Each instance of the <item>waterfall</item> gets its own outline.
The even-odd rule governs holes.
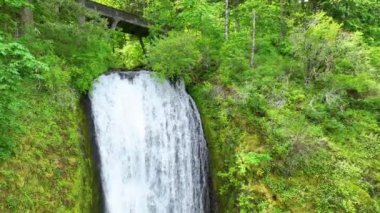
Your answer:
[[[96,141],[100,155],[101,177],[106,212],[115,213],[121,212],[126,213],[151,212],[163,213],[167,212],[180,213],[200,213],[209,211],[208,177],[208,154],[198,111],[192,99],[186,92],[183,82],[172,83],[168,81],[156,79],[150,72],[144,71],[137,72],[113,72],[102,76],[94,83],[94,88],[90,94],[91,105],[96,137]]]

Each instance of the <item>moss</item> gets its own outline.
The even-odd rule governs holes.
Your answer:
[[[34,85],[25,83],[24,94],[19,98],[26,102],[26,107],[20,117],[25,124],[23,132],[17,139],[18,143],[15,155],[8,160],[0,164],[0,199],[7,202],[0,202],[0,212],[90,212],[94,204],[92,196],[95,192],[93,186],[93,177],[88,148],[89,144],[87,127],[83,110],[80,105],[79,96],[75,91],[68,87],[59,88],[59,91],[51,92],[37,89]]]
[[[196,103],[201,116],[202,123],[206,140],[207,142],[209,154],[209,167],[210,173],[212,180],[212,205],[216,212],[222,212],[228,209],[232,209],[236,208],[233,206],[235,198],[238,195],[233,191],[229,191],[227,196],[226,196],[220,192],[225,190],[225,180],[221,177],[220,172],[225,170],[226,162],[230,161],[233,156],[232,154],[224,155],[226,152],[223,146],[227,146],[223,140],[229,135],[229,127],[221,124],[221,123],[225,123],[225,117],[221,116],[217,120],[215,117],[219,115],[213,111],[217,108],[213,108],[214,103],[205,97],[206,94],[199,90],[197,90],[201,88],[196,87],[189,91]]]

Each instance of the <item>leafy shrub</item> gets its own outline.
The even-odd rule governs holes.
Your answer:
[[[198,38],[196,32],[188,31],[181,32],[173,31],[169,33],[167,38],[157,40],[154,46],[150,46],[148,49],[148,62],[152,69],[156,72],[162,77],[166,77],[170,79],[174,79],[178,77],[181,77],[185,79],[185,81],[189,81],[193,78],[195,74],[192,70],[201,59],[201,54],[197,47],[196,42]]]
[[[0,35],[0,160],[3,160],[11,155],[15,146],[16,146],[14,138],[12,137],[15,132],[20,131],[22,126],[20,121],[18,115],[23,109],[24,104],[22,100],[19,99],[22,94],[21,82],[25,79],[42,79],[41,73],[47,70],[47,66],[35,58],[29,51],[29,50],[19,43],[15,42],[7,42]]]
[[[327,16],[323,13],[319,13],[310,17],[310,20],[306,27],[301,26],[294,29],[290,36],[294,56],[302,63],[305,73],[304,77],[305,83],[309,85],[311,81],[319,81],[325,79],[328,74],[335,73],[343,73],[352,74],[368,70],[369,59],[363,44],[361,36],[359,33],[347,33],[342,31],[341,26],[330,17]]]

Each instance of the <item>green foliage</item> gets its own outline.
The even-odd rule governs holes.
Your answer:
[[[19,43],[13,42],[7,42],[0,36],[0,113],[0,160],[3,160],[11,155],[14,151],[15,143],[14,134],[21,130],[22,124],[17,115],[22,111],[25,106],[24,102],[18,98],[19,92],[21,85],[22,78],[37,79],[41,79],[41,72],[46,71],[47,69],[46,65],[35,59],[25,47]]]
[[[4,1],[0,2],[0,5],[3,5],[15,8],[20,8],[26,6],[30,6],[30,4],[25,0],[2,0]]]
[[[228,41],[224,43],[220,50],[221,52],[220,57],[219,55],[220,65],[219,70],[221,78],[220,80],[227,85],[230,84],[237,79],[240,78],[241,71],[249,70],[249,51],[250,53],[249,46],[250,48],[249,40],[245,38],[249,37],[249,32],[238,32],[240,33],[235,33],[231,35]]]
[[[359,31],[364,33],[367,41],[378,45],[380,41],[378,38],[380,37],[380,3],[375,0],[351,0],[335,1],[330,0],[326,1],[321,1],[321,7],[331,16],[342,23],[343,23],[345,29],[355,32],[355,31]]]
[[[82,92],[86,92],[91,87],[93,80],[110,67],[113,63],[112,44],[108,36],[105,34],[104,29],[87,24],[78,29],[77,26],[67,25],[56,25],[54,24],[49,26],[47,25],[42,29],[44,32],[42,39],[45,41],[54,41],[54,46],[50,46],[48,50],[52,54],[64,59],[64,61],[58,63],[70,64],[71,68],[67,70],[68,71],[72,82],[75,87]],[[85,30],[88,33],[84,33]]]
[[[241,153],[238,158],[239,158],[238,163],[239,170],[239,174],[243,175],[247,172],[247,168],[251,166],[257,166],[263,161],[267,161],[271,159],[270,155],[268,154],[263,154],[252,152],[248,152],[250,153]]]
[[[166,39],[161,39],[155,42],[155,45],[150,47],[148,50],[149,53],[148,58],[149,63],[153,70],[157,71],[161,77],[166,77],[172,79],[179,77],[183,77],[186,81],[190,81],[192,76],[192,71],[194,67],[200,59],[201,55],[199,49],[198,51],[196,43],[197,39],[197,33],[192,31],[182,32],[177,32],[171,31]]]
[[[292,51],[299,61],[302,61],[302,65],[305,72],[305,83],[310,83],[310,81],[316,81],[324,79],[332,73],[343,73],[350,74],[357,73],[369,70],[369,58],[359,33],[353,34],[343,32],[339,24],[335,23],[331,18],[322,13],[320,13],[313,16],[306,28],[302,27],[298,27],[294,29],[290,36],[293,48]]]
[[[151,26],[152,30],[151,29],[150,33],[157,31],[158,33],[162,28],[164,29],[168,27],[172,27],[176,24],[174,24],[176,12],[174,8],[174,3],[171,1],[167,0],[164,0],[160,1],[154,1],[150,2],[150,3],[146,9],[146,14],[144,14],[150,22],[151,21],[155,25]]]
[[[200,32],[204,35],[211,36],[215,39],[218,39],[220,31],[219,28],[219,24],[220,18],[219,20],[218,14],[220,11],[221,5],[217,4],[208,4],[208,2],[204,0],[184,0],[176,2],[174,9],[177,11],[182,11],[177,14],[173,24],[178,29],[183,29],[190,28]]]
[[[143,14],[144,10],[148,3],[146,0],[96,0],[96,2],[106,5],[123,10],[136,15],[140,15],[141,16]]]
[[[118,66],[129,68],[127,69],[133,69],[137,67],[142,67],[144,64],[144,60],[145,58],[140,42],[136,39],[132,37],[128,36],[126,36],[126,44],[121,48],[116,50],[117,56],[120,59],[121,65]]]
[[[377,49],[364,43],[361,33],[352,33],[344,31],[341,25],[323,13],[308,15],[303,13],[294,15],[287,26],[288,34],[281,40],[280,26],[272,21],[281,15],[279,5],[255,1],[247,1],[232,10],[235,14],[239,14],[240,19],[234,18],[230,26],[236,27],[236,31],[230,32],[230,38],[221,45],[217,69],[211,74],[205,74],[205,81],[191,86],[191,92],[200,108],[211,155],[214,187],[219,193],[219,208],[227,212],[236,209],[241,212],[330,212],[335,211],[358,212],[378,212],[378,195],[372,190],[377,190],[379,156],[377,152],[379,144],[375,142],[379,139],[378,111],[379,89]],[[258,17],[256,59],[256,66],[253,70],[248,67],[250,48],[250,14],[253,9],[257,10]]]
[[[252,30],[252,12],[255,11],[257,15],[256,26],[258,30],[256,35],[265,37],[267,39],[277,39],[280,35],[279,31],[280,27],[280,21],[278,20],[280,15],[280,8],[278,4],[274,1],[273,3],[269,3],[265,0],[248,0],[235,9],[235,13],[238,17],[240,27],[240,31],[244,29],[250,31]]]

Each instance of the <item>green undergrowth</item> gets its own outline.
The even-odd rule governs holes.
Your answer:
[[[341,105],[332,106],[320,98],[320,91],[313,88],[305,88],[296,83],[276,91],[276,82],[271,81],[272,90],[261,89],[268,82],[259,82],[260,72],[269,72],[258,67],[252,74],[251,82],[255,85],[244,98],[245,79],[235,79],[236,84],[226,85],[216,80],[211,83],[193,86],[190,91],[200,110],[210,153],[210,165],[218,209],[222,212],[236,212],[232,209],[237,209],[241,212],[249,212],[253,210],[259,212],[332,212],[342,210],[342,212],[380,212],[379,194],[380,155],[378,115],[374,112],[371,104],[364,102],[379,101],[373,97],[357,100],[344,96],[345,109]]]
[[[108,30],[105,20],[100,19],[96,14],[85,10],[77,1],[66,0],[38,1],[14,0],[0,3],[1,24],[0,33],[0,212],[99,212],[99,187],[91,157],[88,123],[80,98],[89,91],[94,80],[114,63],[113,46],[121,35]],[[27,22],[20,15],[27,10],[32,14]],[[86,15],[90,19],[86,22],[80,22]]]
[[[24,108],[18,116],[25,124],[22,130],[23,134],[18,136],[14,155],[6,161],[0,163],[0,212],[90,212],[92,206],[97,204],[93,198],[96,188],[93,181],[89,151],[88,132],[84,112],[80,105],[79,94],[69,87],[62,87],[56,92],[41,92],[33,82],[23,84],[24,90],[19,96],[25,103]]]
[[[380,135],[378,107],[380,90],[378,75],[378,66],[374,64],[373,55],[369,56],[359,34],[341,34],[340,27],[329,18],[320,13],[315,17],[320,21],[315,28],[295,29],[289,37],[296,37],[296,41],[287,44],[291,51],[296,50],[295,55],[286,55],[264,41],[259,41],[255,67],[231,66],[231,62],[221,65],[218,70],[201,82],[190,84],[190,91],[200,110],[210,152],[210,163],[218,210],[222,212],[307,212],[379,212],[380,172]],[[248,59],[240,58],[236,55],[222,60],[236,59],[236,63],[247,63]],[[311,45],[310,49],[302,50],[304,45]],[[234,43],[236,38],[231,36],[229,43]],[[324,58],[329,58],[334,65],[327,63]],[[309,71],[309,66],[317,66],[320,70],[313,68]],[[371,49],[375,54],[377,49]]]
[[[321,93],[312,89],[303,88],[295,84],[281,91],[281,97],[288,99],[281,106],[276,102],[268,103],[271,98],[275,99],[272,92],[259,89],[249,92],[249,106],[240,101],[245,96],[238,91],[244,90],[244,79],[238,84],[227,86],[215,82],[192,87],[191,92],[200,110],[210,153],[210,165],[218,209],[222,212],[236,212],[232,209],[237,209],[241,212],[251,212],[252,210],[260,212],[327,212],[341,210],[345,212],[378,212],[380,208],[379,197],[380,152],[378,117],[370,109],[360,108],[353,105],[341,110],[328,109],[323,100],[316,100]],[[261,85],[265,84],[252,79],[253,84]],[[260,75],[258,68],[254,76]],[[309,105],[314,100],[313,106]]]

